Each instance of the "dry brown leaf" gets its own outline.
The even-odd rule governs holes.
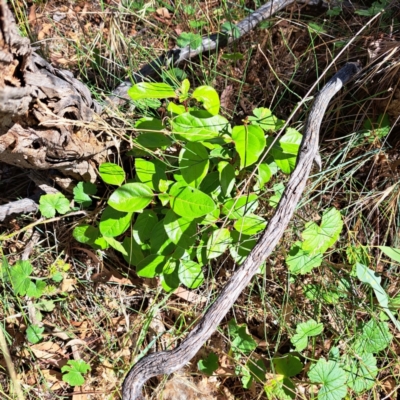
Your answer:
[[[204,303],[208,300],[205,297],[189,291],[181,287],[179,287],[173,294],[191,303],[197,304],[202,303]]]
[[[160,16],[164,18],[169,19],[171,18],[171,16],[167,8],[163,7],[162,8],[158,8],[156,11],[156,13]]]
[[[43,40],[46,36],[50,35],[51,31],[53,27],[53,24],[51,23],[44,23],[42,26],[42,27],[38,34],[38,40]]]
[[[82,394],[82,387],[75,387],[74,389],[74,393],[72,397],[72,400],[88,400],[88,398],[86,394]]]
[[[77,281],[76,279],[65,279],[62,281],[61,290],[63,292],[71,292],[75,290],[74,284],[75,285]]]
[[[62,380],[62,374],[59,372],[49,369],[45,369],[47,370],[41,370],[41,374],[46,382],[48,384],[52,383],[51,388],[53,391],[58,390],[65,386],[66,385]]]

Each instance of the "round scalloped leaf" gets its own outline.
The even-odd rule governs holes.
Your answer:
[[[296,351],[300,351],[304,350],[307,346],[308,341],[308,337],[315,336],[319,335],[323,330],[323,323],[317,323],[315,320],[311,319],[303,323],[298,324],[296,328],[296,333],[291,339],[292,344],[296,347]]]
[[[181,173],[183,178],[187,184],[194,187],[198,187],[207,174],[209,166],[209,155],[205,147],[201,143],[193,142],[188,142],[184,148],[183,147],[179,155],[179,165]]]
[[[360,393],[372,388],[375,383],[375,379],[378,373],[377,362],[376,358],[370,353],[366,353],[362,355],[361,359],[352,359],[349,374],[349,378],[347,383],[349,387],[353,389],[356,393]]]
[[[392,340],[393,337],[389,331],[388,323],[377,321],[372,319],[363,326],[361,334],[357,334],[356,340],[353,346],[354,350],[359,354],[368,353],[376,353],[383,350],[387,348]]]
[[[265,136],[263,131],[260,127],[253,125],[246,126],[235,126],[232,131],[232,138],[234,142],[236,151],[237,151],[240,157],[240,170],[256,162],[264,150],[266,145],[266,141]]]
[[[323,385],[319,388],[318,397],[319,400],[340,400],[346,396],[347,390],[347,386],[346,384],[348,377],[345,371],[340,366],[338,362],[332,361],[327,361],[323,359],[319,359],[315,365],[311,367],[308,375],[312,383]]]
[[[114,208],[119,211],[127,212],[131,212],[140,211],[144,209],[151,202],[153,198],[153,193],[151,189],[146,185],[142,183],[128,183],[123,185],[114,191],[108,200],[108,204]]]
[[[171,207],[175,213],[188,219],[193,219],[198,218],[213,212],[216,206],[211,197],[197,189],[187,186],[181,182],[176,182],[171,188],[169,194]]]
[[[299,358],[299,357],[290,354],[286,354],[280,357],[274,357],[272,360],[274,367],[274,371],[279,374],[289,377],[295,376],[301,372],[303,368],[303,365]]]
[[[108,184],[119,186],[124,182],[125,178],[125,173],[123,169],[118,165],[113,163],[104,163],[100,165],[99,169],[99,173],[103,181]]]
[[[200,86],[193,91],[192,97],[203,104],[204,108],[212,115],[216,115],[219,113],[220,103],[219,97],[217,91],[213,88],[209,86]]]

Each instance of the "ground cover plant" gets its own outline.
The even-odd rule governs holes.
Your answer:
[[[193,327],[203,310],[214,301],[223,285],[249,254],[274,212],[297,157],[309,100],[292,116],[292,112],[321,73],[338,52],[348,46],[337,64],[360,59],[364,65],[373,65],[346,92],[336,98],[325,117],[321,132],[322,169],[315,168],[295,215],[282,240],[216,332],[187,367],[175,376],[151,380],[145,389],[149,398],[337,399],[348,398],[396,398],[399,386],[399,216],[398,86],[399,74],[398,29],[399,8],[394,1],[359,3],[353,9],[341,4],[319,9],[295,4],[267,21],[244,38],[220,52],[203,55],[177,68],[165,68],[156,80],[134,84],[128,91],[130,101],[119,109],[110,107],[102,117],[80,127],[97,131],[107,145],[107,159],[95,164],[97,178],[91,182],[74,180],[70,186],[61,186],[62,178],[56,174],[43,176],[58,183],[56,192],[37,193],[38,213],[8,217],[2,224],[1,300],[2,342],[0,393],[6,398],[57,398],[120,399],[121,382],[130,365],[149,353],[175,347]],[[124,2],[61,4],[44,1],[29,4],[10,2],[21,32],[40,46],[43,53],[55,66],[67,67],[89,87],[100,102],[122,79],[176,44],[198,48],[202,35],[222,29],[235,35],[233,24],[262,4],[257,2],[217,3]],[[3,164],[2,170],[3,203],[34,193],[25,170]],[[372,19],[365,31],[350,45],[350,38]]]

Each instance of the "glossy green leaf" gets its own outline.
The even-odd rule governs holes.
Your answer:
[[[222,213],[226,215],[231,219],[237,219],[254,212],[258,206],[258,198],[257,194],[250,194],[248,195],[244,195],[234,199],[230,199],[224,203],[222,209]]]
[[[313,269],[320,266],[323,259],[323,254],[319,253],[312,255],[307,251],[302,248],[302,242],[296,242],[291,248],[287,257],[286,258],[286,262],[289,267],[289,270],[294,274],[305,274],[309,272]]]
[[[235,126],[232,131],[232,138],[234,142],[236,151],[238,152],[240,159],[240,170],[256,162],[264,150],[266,145],[266,141],[263,130],[259,127],[254,125],[249,125],[247,126]]]
[[[161,148],[167,148],[172,145],[172,140],[167,136],[161,133],[153,132],[146,132],[138,136],[135,140],[138,144],[146,148],[154,150],[154,149]]]
[[[348,378],[346,372],[341,368],[339,363],[334,361],[327,361],[321,358],[317,363],[310,368],[308,375],[311,381],[316,384],[320,384],[321,386],[318,392],[318,400],[340,400],[346,396],[347,390],[346,382]]]
[[[62,214],[66,214],[70,209],[70,203],[68,199],[61,193],[57,193],[51,194],[42,195],[39,200],[39,209],[43,216],[47,218],[51,218],[55,216],[56,212]]]
[[[126,255],[122,254],[126,262],[131,265],[136,266],[144,259],[144,256],[141,248],[134,238],[126,237],[125,237],[123,241],[122,245],[125,249]]]
[[[340,212],[334,208],[331,209],[323,213],[320,227],[314,222],[312,221],[306,224],[306,228],[302,234],[304,241],[302,245],[303,250],[311,252],[309,254],[323,253],[335,243],[338,239],[343,226],[342,218]]]
[[[171,241],[177,245],[185,249],[189,249],[194,243],[196,239],[197,233],[197,224],[192,220],[188,220],[175,214],[172,210],[169,210],[166,215],[164,219],[164,227],[167,234]]]
[[[212,259],[218,257],[223,254],[226,250],[231,241],[230,231],[225,228],[221,228],[213,231],[208,240],[207,245],[207,258]]]
[[[150,239],[152,230],[158,222],[158,218],[155,212],[151,210],[145,210],[139,214],[133,226],[132,234],[138,244],[142,244]]]
[[[235,171],[232,165],[226,161],[222,161],[218,163],[218,167],[219,177],[221,188],[221,193],[223,197],[230,197],[232,191],[235,185]]]
[[[179,165],[182,176],[186,183],[189,185],[197,188],[208,173],[209,163],[209,155],[205,147],[201,143],[193,142],[188,142],[182,149],[179,155]]]
[[[182,283],[187,287],[191,289],[195,289],[203,283],[204,277],[201,266],[197,263],[193,261],[189,260],[182,260],[179,266],[179,278]]]
[[[137,265],[136,269],[138,276],[148,278],[153,278],[157,275],[161,274],[164,266],[168,259],[164,256],[155,254],[151,254],[141,261]]]
[[[247,214],[236,221],[234,225],[235,230],[243,234],[247,235],[251,235],[256,234],[264,230],[267,224],[267,222],[261,217],[257,215],[253,214]]]
[[[172,102],[169,102],[167,109],[170,113],[178,115],[180,115],[186,112],[187,112],[187,110],[184,105],[179,105]]]
[[[210,114],[215,115],[219,114],[220,104],[219,95],[215,89],[209,86],[200,86],[195,89],[192,95],[193,98],[202,103],[204,107]]]
[[[123,233],[130,227],[132,218],[132,213],[129,213],[118,211],[108,205],[103,212],[100,219],[99,228],[100,232],[103,236],[114,237],[121,235]]]
[[[124,182],[125,178],[125,173],[123,169],[118,165],[113,163],[104,163],[100,165],[99,169],[99,173],[104,182],[108,184],[119,186]]]
[[[157,99],[161,99],[175,97],[177,96],[173,87],[165,83],[141,82],[132,86],[127,92],[130,97],[134,100],[153,98]]]
[[[219,115],[212,115],[206,111],[194,111],[190,112],[187,112],[176,117],[172,122],[173,133],[178,135],[179,138],[190,141],[201,141],[213,139],[218,137],[225,133],[229,133],[230,126],[226,118]]]
[[[262,189],[265,185],[265,184],[269,182],[271,178],[274,173],[274,169],[272,168],[270,164],[264,163],[262,163],[258,165],[256,179],[257,179],[257,183],[255,187],[255,190]]]
[[[104,240],[113,248],[121,253],[122,255],[127,256],[128,256],[128,254],[125,249],[123,245],[112,237],[104,237]]]
[[[139,180],[150,188],[154,190],[159,191],[159,186],[160,180],[167,181],[166,170],[166,165],[162,162],[156,159],[152,160],[147,160],[140,158],[136,158],[135,163],[135,170]]]
[[[164,266],[162,274],[160,275],[161,279],[161,284],[163,288],[166,292],[171,292],[180,286],[180,282],[178,270],[179,270],[179,265],[180,261],[170,259]]]
[[[205,215],[214,211],[216,206],[213,200],[206,194],[197,189],[185,185],[180,182],[176,182],[171,188],[169,194],[171,207],[175,213],[188,219],[194,219]]]
[[[278,204],[280,200],[285,189],[285,187],[283,183],[280,183],[273,185],[274,194],[269,198],[268,203],[271,207],[277,207]]]
[[[154,226],[151,232],[150,240],[151,252],[155,254],[166,255],[171,255],[176,248],[176,246],[168,236],[166,232],[163,219]]]
[[[317,323],[315,320],[311,319],[303,323],[298,324],[296,328],[296,333],[291,339],[292,344],[296,347],[296,351],[300,351],[304,350],[307,346],[308,342],[308,337],[318,336],[324,329],[322,323]]]
[[[135,122],[135,127],[140,133],[148,131],[160,131],[166,128],[163,124],[161,119],[152,117],[143,117],[141,118]],[[158,132],[153,132],[156,133]],[[141,136],[140,134],[139,137]]]
[[[303,137],[301,133],[292,128],[287,128],[285,134],[280,138],[279,143],[283,151],[283,153],[288,154],[297,155],[299,150],[299,147],[301,143]]]
[[[248,119],[252,125],[256,125],[261,127],[264,130],[268,132],[274,132],[280,129],[284,125],[284,121],[280,120],[273,115],[270,109],[261,107],[262,108],[257,108],[253,110],[254,116],[249,116]]]
[[[142,183],[128,183],[123,185],[114,191],[108,200],[108,204],[118,211],[129,212],[133,212],[142,210],[148,205],[149,205],[153,198],[153,192],[149,187]]]

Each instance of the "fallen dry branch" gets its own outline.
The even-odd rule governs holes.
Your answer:
[[[360,69],[358,63],[347,63],[339,72],[335,74],[318,94],[308,117],[295,169],[290,178],[275,212],[262,236],[241,267],[231,278],[221,292],[218,298],[208,309],[195,327],[178,347],[170,351],[157,352],[149,355],[139,361],[128,373],[123,384],[123,400],[133,400],[142,398],[142,387],[149,378],[162,374],[170,374],[186,365],[196,354],[207,340],[208,340],[241,293],[273,250],[282,236],[294,212],[303,192],[312,167],[314,159],[318,154],[318,146],[320,125],[330,100]]]

